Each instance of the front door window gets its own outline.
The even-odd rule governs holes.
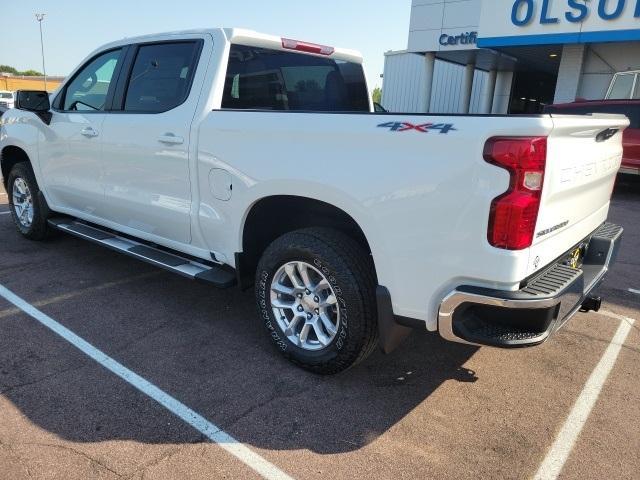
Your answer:
[[[68,111],[101,111],[105,110],[108,93],[120,56],[121,50],[117,49],[105,53],[91,60],[74,78],[66,88],[64,97],[63,110]]]

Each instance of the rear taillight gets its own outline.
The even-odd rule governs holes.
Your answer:
[[[488,231],[488,241],[494,247],[511,250],[520,250],[532,246],[539,210],[544,180],[547,151],[547,137],[496,137],[488,140],[484,150],[484,157],[486,161],[507,170],[510,174],[510,185],[507,191],[492,201]]]
[[[328,56],[333,54],[335,50],[333,47],[321,45],[295,40],[290,39],[282,38],[282,44],[283,48],[293,50],[309,53],[311,53]]]

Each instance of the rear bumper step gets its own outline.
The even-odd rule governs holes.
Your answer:
[[[219,266],[204,264],[182,256],[177,253],[170,253],[131,239],[120,236],[96,226],[87,224],[70,218],[53,218],[48,221],[50,226],[66,233],[85,239],[140,260],[186,277],[192,279],[212,284],[219,288],[227,288],[236,284],[236,278],[234,273]]]
[[[560,263],[554,264],[520,290],[511,292],[468,286],[461,286],[445,298],[441,304],[438,317],[440,335],[447,340],[462,343],[508,348],[526,347],[540,344],[561,327],[580,309],[594,310],[600,306],[590,292],[601,283],[610,267],[615,261],[623,233],[622,227],[606,223],[591,235],[582,267],[577,269]]]

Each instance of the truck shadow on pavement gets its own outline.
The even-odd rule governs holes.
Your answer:
[[[213,422],[240,441],[259,448],[281,450],[305,449],[324,454],[352,451],[365,446],[407,416],[446,381],[475,382],[476,374],[463,366],[478,348],[446,343],[434,334],[416,332],[392,355],[377,353],[355,368],[338,376],[322,377],[302,371],[280,357],[256,316],[252,292],[217,291],[64,235],[44,243],[32,243],[19,238],[8,220],[0,220],[0,236],[4,246],[0,256],[0,282],[90,343]],[[0,394],[17,409],[4,408],[0,437],[22,438],[36,427],[73,442],[97,442],[123,440],[157,444],[193,443],[205,440],[199,433],[34,320],[0,300]],[[27,417],[29,429],[19,426]]]

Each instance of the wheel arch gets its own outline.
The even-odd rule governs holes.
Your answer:
[[[8,177],[12,169],[17,163],[26,162],[30,164],[33,170],[33,165],[29,156],[23,148],[15,145],[6,145],[0,153],[0,169],[2,174],[3,184],[6,191],[7,187]]]
[[[263,252],[275,239],[288,232],[309,227],[325,227],[337,229],[354,239],[363,249],[367,254],[371,254],[372,261],[375,271],[375,263],[372,252],[372,248],[363,228],[350,214],[340,207],[309,197],[288,194],[265,196],[255,201],[247,210],[240,229],[242,252],[236,254],[236,269],[238,273],[238,280],[241,287],[248,288],[253,284],[255,271],[259,260]]]

